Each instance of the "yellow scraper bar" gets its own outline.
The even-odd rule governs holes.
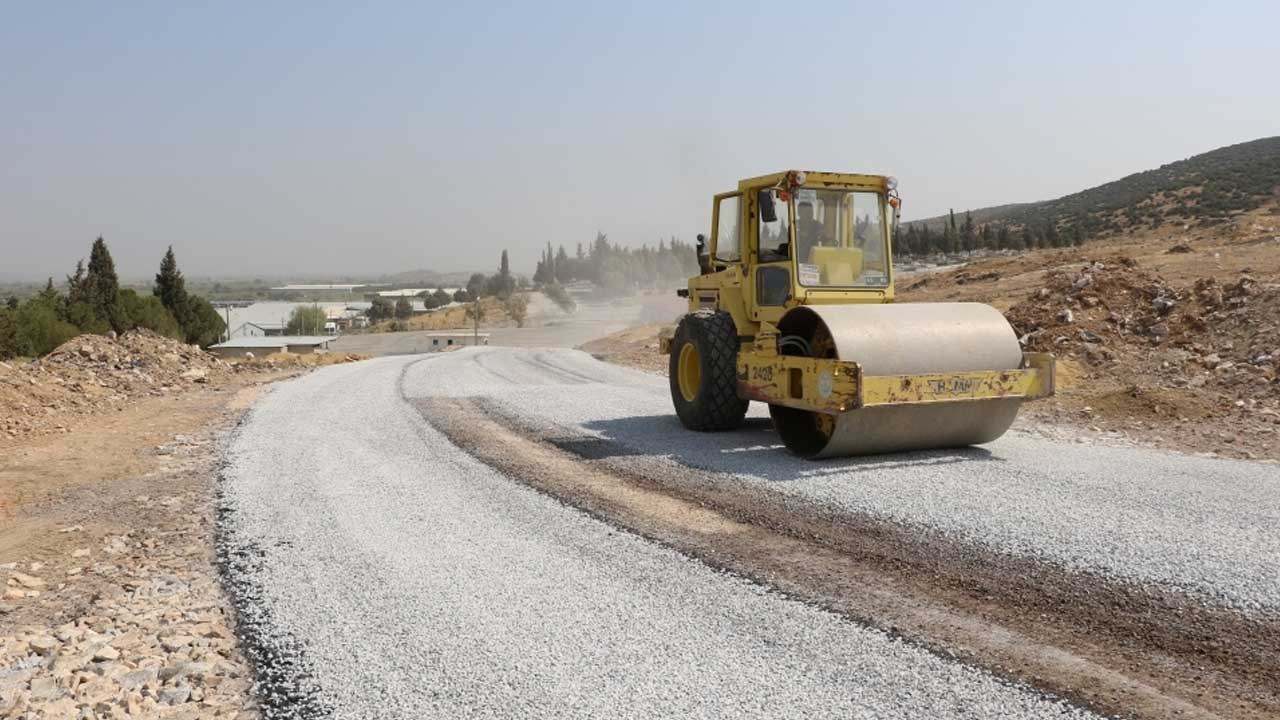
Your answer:
[[[864,376],[860,364],[853,362],[745,351],[738,358],[738,394],[749,399],[801,409],[834,414],[863,407],[967,401],[1009,398],[1033,399],[1052,395],[1054,391],[1054,360],[1051,354],[1025,352],[1021,369],[904,375]]]

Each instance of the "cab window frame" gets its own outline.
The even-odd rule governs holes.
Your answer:
[[[744,262],[745,253],[742,217],[743,217],[743,194],[740,190],[714,195],[712,234],[712,244],[710,251],[713,262],[725,264],[735,264]],[[736,217],[732,218],[736,234],[736,257],[728,258],[722,256],[720,223],[724,220],[721,210],[726,200],[734,200]]]
[[[893,271],[891,237],[891,229],[885,222],[889,219],[887,197],[880,189],[867,187],[827,187],[819,188],[797,188],[797,195],[800,190],[831,191],[846,193],[866,193],[878,196],[878,205],[879,223],[881,230],[880,246],[885,267],[885,284],[811,284],[803,282],[800,265],[809,263],[802,262],[801,254],[799,224],[799,200],[793,196],[794,212],[792,232],[792,263],[795,268],[796,286],[807,291],[838,290],[869,290],[882,291],[893,286]],[[837,225],[836,230],[837,236],[841,231]],[[854,232],[851,226],[850,233]],[[823,200],[825,213],[825,200]],[[854,218],[849,219],[856,222]]]

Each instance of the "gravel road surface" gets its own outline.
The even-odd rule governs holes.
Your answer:
[[[282,695],[305,684],[314,704],[338,717],[493,717],[526,716],[641,717],[1074,717],[1084,711],[706,566],[590,517],[513,482],[460,450],[433,428],[412,401],[442,396],[488,396],[526,423],[600,438],[626,453],[671,457],[686,465],[736,473],[744,482],[848,512],[930,527],[968,542],[1130,581],[1179,590],[1204,601],[1268,617],[1280,611],[1280,473],[1274,465],[1213,460],[1127,448],[1062,444],[1013,433],[986,448],[814,463],[787,456],[763,421],[721,436],[685,433],[671,415],[665,379],[610,365],[573,350],[482,348],[422,357],[397,357],[326,369],[279,386],[256,406],[228,448],[224,482],[224,553],[255,558],[237,565],[238,580],[266,633],[300,652],[277,677]]]
[[[497,717],[1086,717],[1079,709],[705,566],[664,547],[611,527],[510,481],[462,452],[437,433],[404,397],[440,390],[520,382],[535,390],[574,390],[565,400],[605,404],[611,391],[626,396],[654,383],[643,375],[602,366],[581,353],[555,353],[556,371],[504,356],[525,351],[491,349],[336,366],[281,385],[256,406],[229,446],[224,478],[223,553],[254,561],[237,563],[233,589],[256,588],[252,598],[277,648],[303,648],[300,659],[275,657],[265,703],[274,717],[331,715],[346,718]],[[599,384],[591,399],[577,394],[592,372],[625,381],[616,387]],[[312,694],[309,703],[271,701],[295,691],[295,680]],[[295,664],[305,679],[290,677]],[[468,377],[462,386],[449,373]]]
[[[750,414],[760,421],[737,433],[707,434],[683,432],[671,410],[667,379],[604,363],[572,350],[489,350],[446,358],[447,366],[415,366],[405,375],[405,395],[490,396],[527,421],[577,429],[584,434],[613,441],[630,452],[670,456],[687,465],[736,473],[746,482],[872,516],[925,525],[1010,553],[1035,555],[1069,568],[1095,571],[1121,579],[1173,587],[1246,612],[1280,614],[1280,465],[1205,458],[1136,448],[1055,442],[1016,432],[980,448],[804,463],[785,452],[765,421],[768,409],[756,402]],[[447,371],[451,382],[444,388],[434,378]]]

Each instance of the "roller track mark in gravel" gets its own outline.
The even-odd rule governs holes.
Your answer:
[[[1280,626],[1206,607],[1177,594],[1134,586],[1024,558],[1010,557],[949,541],[936,534],[840,513],[748,489],[724,476],[634,456],[622,445],[568,430],[555,437],[521,426],[493,402],[482,400],[418,400],[424,415],[454,442],[507,475],[613,523],[671,545],[714,566],[731,570],[946,652],[949,647],[986,666],[1096,708],[1153,718],[1178,713],[1185,717],[1271,717],[1280,707]],[[677,485],[666,480],[673,470],[682,477]]]
[[[568,384],[584,384],[597,382],[580,374],[562,369],[544,360],[536,353],[531,359],[522,354],[514,357],[518,362],[539,371],[552,373],[557,379],[561,379]]]
[[[586,374],[563,366],[562,364],[555,362],[552,356],[545,352],[537,352],[533,354],[535,362],[558,373],[576,378],[585,383],[600,383],[606,381],[598,377],[594,377]]]
[[[485,358],[490,354],[488,352],[480,351],[472,351],[470,361],[488,373],[507,383],[514,385],[519,385],[524,384],[519,379],[507,374],[492,368],[491,364],[485,362]],[[413,365],[419,361],[415,361],[408,366],[406,366],[406,370]]]

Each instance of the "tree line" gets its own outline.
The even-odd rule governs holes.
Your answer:
[[[514,275],[510,269],[508,253],[504,248],[501,254],[498,270],[495,274],[475,273],[470,276],[466,286],[451,293],[439,285],[435,291],[423,291],[416,296],[428,311],[454,303],[477,303],[482,297],[495,297],[503,302],[508,315],[522,327],[527,311],[526,301],[515,292],[529,285],[524,277]],[[409,298],[401,297],[395,300],[378,295],[370,296],[371,306],[365,313],[372,323],[388,320],[406,320],[413,315],[413,307]]]
[[[953,254],[978,250],[1023,250],[1039,248],[1057,248],[1083,245],[1087,237],[1079,223],[1061,227],[1051,221],[1014,227],[1007,223],[991,222],[976,226],[969,211],[965,213],[963,221],[958,223],[953,209],[940,229],[935,229],[925,222],[908,223],[898,231],[894,240],[894,251],[897,256],[923,256],[941,254]]]
[[[598,232],[594,242],[586,245],[578,242],[575,254],[571,256],[562,244],[555,251],[549,242],[537,264],[532,280],[535,286],[555,286],[577,281],[591,281],[605,294],[622,294],[639,289],[662,289],[681,284],[689,277],[698,273],[695,247],[676,238],[659,241],[656,247],[627,248],[610,242],[606,233]]]
[[[99,237],[92,244],[88,264],[79,260],[73,273],[67,276],[65,295],[49,277],[45,289],[24,302],[11,296],[0,310],[0,358],[43,356],[80,333],[120,333],[137,328],[146,328],[165,336],[206,347],[221,340],[225,325],[217,312],[205,298],[188,293],[171,246],[162,258],[150,296],[141,295],[132,289],[120,288],[113,260],[103,238]]]

